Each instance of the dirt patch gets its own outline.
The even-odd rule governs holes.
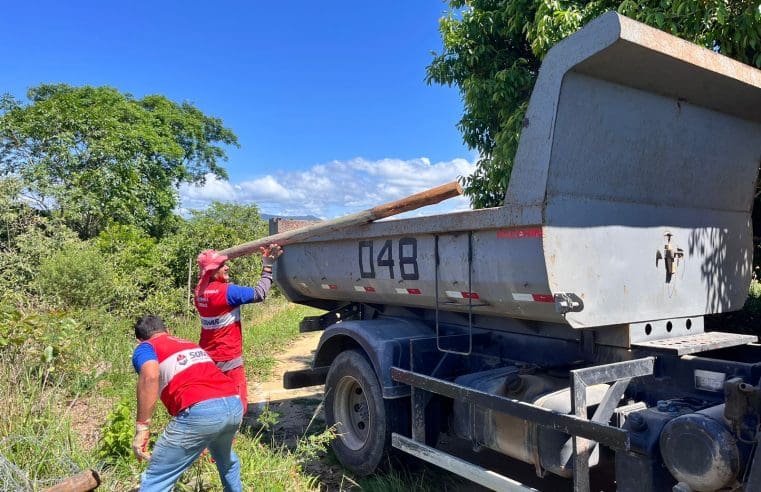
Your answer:
[[[313,332],[303,334],[283,352],[277,355],[278,362],[273,371],[272,376],[265,381],[248,382],[249,406],[244,422],[253,429],[260,427],[256,420],[265,409],[277,414],[277,422],[265,438],[279,445],[283,444],[290,448],[294,448],[300,439],[309,435],[321,433],[325,428],[325,420],[323,406],[323,385],[291,390],[286,390],[283,386],[283,374],[288,371],[309,368],[322,332]],[[330,454],[321,459],[312,461],[305,466],[305,473],[319,477],[321,489],[329,491],[346,490],[350,489],[351,480],[346,476],[342,468]]]
[[[75,435],[79,445],[85,450],[90,451],[97,447],[101,436],[102,425],[105,423],[106,417],[112,408],[112,402],[108,398],[97,396],[91,396],[87,398],[78,398],[70,402],[66,412],[71,422],[71,427]]]
[[[309,332],[301,335],[283,352],[277,356],[278,362],[273,371],[273,375],[265,381],[257,382],[249,381],[248,389],[249,399],[252,403],[259,404],[269,401],[276,401],[306,396],[314,396],[318,395],[321,400],[322,386],[317,386],[295,390],[285,390],[282,383],[284,372],[309,368],[322,332]]]

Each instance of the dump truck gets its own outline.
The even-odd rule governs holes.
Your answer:
[[[530,464],[538,474],[563,476],[574,491],[589,491],[591,469],[607,467],[620,491],[761,491],[761,457],[756,450],[761,436],[761,348],[750,326],[745,334],[705,330],[704,316],[742,309],[752,275],[753,241],[751,215],[761,155],[761,71],[614,13],[606,13],[553,47],[544,59],[528,107],[504,204],[500,207],[413,218],[378,221],[323,233],[288,246],[275,271],[276,282],[290,301],[327,310],[324,315],[303,319],[301,331],[323,330],[311,368],[284,375],[286,388],[325,384],[325,421],[338,432],[332,446],[339,461],[355,474],[372,474],[390,452],[416,456],[494,490],[535,490],[518,480],[436,446],[445,434]]]

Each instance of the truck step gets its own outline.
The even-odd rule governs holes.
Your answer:
[[[742,345],[755,342],[757,341],[757,337],[753,335],[719,332],[706,332],[696,334],[655,340],[632,343],[632,348],[638,348],[656,352],[680,356]]]

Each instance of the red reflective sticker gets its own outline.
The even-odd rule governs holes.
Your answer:
[[[420,295],[421,293],[420,289],[414,288],[410,288],[406,290],[409,294],[416,295]]]
[[[532,294],[532,297],[534,301],[539,302],[550,302],[548,303],[554,302],[554,298],[553,295],[549,294]]]
[[[370,286],[369,286],[364,287],[364,288],[366,292],[376,292],[375,288]]]
[[[542,231],[542,227],[531,227],[533,228],[511,229],[505,229],[497,231],[497,238],[504,239],[512,239],[535,238],[539,238],[543,237]]]
[[[461,292],[463,298],[468,299],[468,298],[473,299],[480,299],[479,294],[474,292],[468,293],[470,292]]]

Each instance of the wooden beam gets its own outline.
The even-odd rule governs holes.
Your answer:
[[[54,486],[46,490],[45,492],[87,492],[95,489],[100,485],[101,481],[99,474],[95,470],[89,469],[78,474],[68,478]]]
[[[418,193],[399,200],[374,207],[370,209],[313,225],[269,236],[219,251],[219,253],[225,255],[231,259],[259,252],[259,247],[265,247],[273,243],[281,246],[300,242],[317,235],[366,223],[441,202],[446,199],[462,194],[462,188],[456,180],[452,182]]]

